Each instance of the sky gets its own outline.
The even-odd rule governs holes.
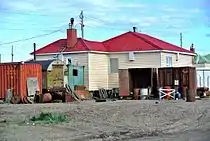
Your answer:
[[[79,15],[82,9],[84,12],[84,38],[91,40],[101,41],[126,32],[131,31],[133,26],[137,27],[139,32],[145,33],[176,45],[180,45],[180,32],[182,32],[183,43],[183,47],[189,49],[191,44],[193,43],[197,53],[204,54],[210,53],[210,0],[147,0],[76,0],[72,1],[66,0],[0,0],[0,46],[1,62],[7,62],[11,61],[11,51],[13,45],[14,53],[14,61],[23,61],[32,58],[32,56],[28,54],[33,51],[33,43],[37,43],[37,48],[40,48],[50,43],[59,39],[66,38],[66,30],[71,17],[75,18],[75,26],[78,30],[78,36],[81,37]]]

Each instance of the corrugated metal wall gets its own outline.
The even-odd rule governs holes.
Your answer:
[[[210,88],[210,70],[208,70],[202,69],[204,70],[200,69],[198,70],[197,71],[197,87],[206,87]]]
[[[179,68],[159,68],[159,73],[158,71],[159,77],[159,85],[160,87],[169,86],[174,87],[175,85],[175,80],[179,80],[179,86],[183,87],[185,86],[189,87],[190,83],[189,84],[190,80],[194,85],[194,82],[196,86],[197,77],[196,79],[196,72],[194,67],[181,67]],[[195,77],[194,75],[195,73]],[[195,85],[194,87],[196,87]]]
[[[12,89],[14,94],[14,95],[18,95],[23,97],[26,96],[27,96],[27,78],[30,77],[37,77],[38,79],[39,86],[40,92],[42,89],[42,78],[41,65],[37,64],[26,64],[14,63],[8,64],[10,63],[6,63],[4,64],[0,64],[0,99],[5,99],[6,97],[6,93],[7,89]]]

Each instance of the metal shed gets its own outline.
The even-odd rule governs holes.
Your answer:
[[[67,73],[68,77],[68,83],[72,89],[75,89],[75,86],[80,85],[84,85],[84,66],[80,66],[71,64],[68,64],[67,66],[68,72],[67,70],[68,74]]]
[[[14,96],[19,96],[22,98],[29,96],[27,89],[28,89],[27,84],[27,79],[36,77],[38,81],[38,86],[41,92],[42,88],[42,81],[41,83],[42,78],[41,69],[41,65],[33,63],[29,64],[25,64],[21,62],[14,62],[12,63],[1,63],[0,66],[0,99],[5,99],[6,97],[6,92],[8,89],[12,90]]]
[[[42,85],[43,89],[48,89],[59,88],[64,86],[64,65],[60,60],[54,59],[50,59],[52,60],[31,60],[24,63],[28,63],[39,64],[42,66]]]

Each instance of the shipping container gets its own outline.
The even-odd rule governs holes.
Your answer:
[[[196,69],[197,73],[197,87],[206,87],[210,88],[210,68],[198,68]]]
[[[70,85],[71,89],[75,89],[75,86],[80,85],[84,85],[84,66],[81,66],[70,64],[68,66],[67,64],[68,74],[68,84]]]
[[[24,97],[28,96],[27,87],[27,79],[36,77],[38,81],[39,90],[41,93],[42,87],[42,80],[41,65],[37,64],[25,64],[21,62],[16,62],[18,63],[4,63],[0,64],[0,99],[5,99],[7,90],[10,89],[13,91],[13,95],[17,96]]]

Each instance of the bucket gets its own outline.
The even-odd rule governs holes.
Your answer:
[[[148,96],[148,92],[149,94],[148,89],[149,88],[141,88],[140,91],[141,99],[146,99]]]

